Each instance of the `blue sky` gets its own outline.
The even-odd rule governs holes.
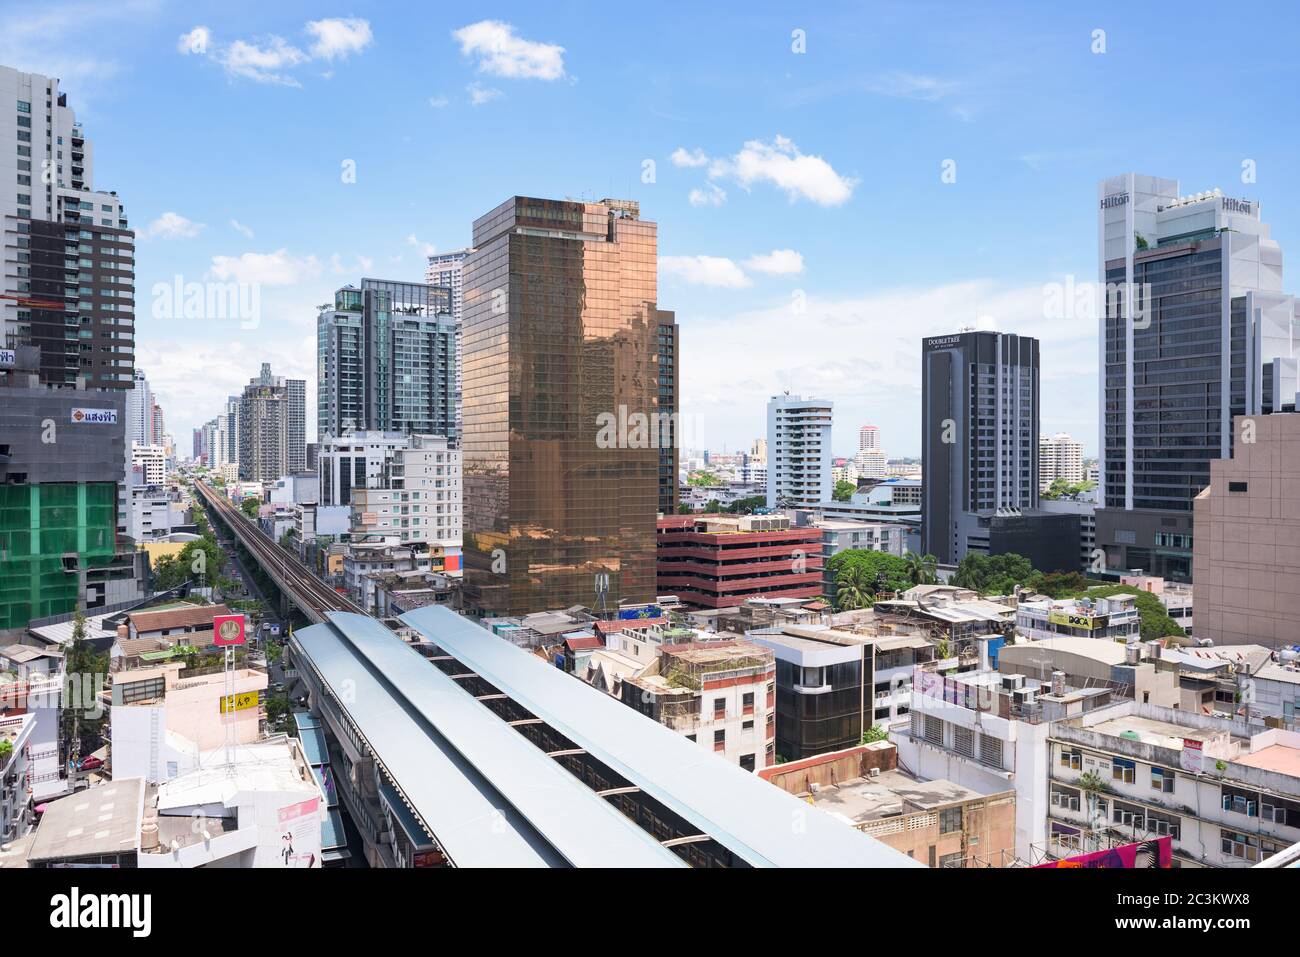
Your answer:
[[[1179,180],[1185,192],[1214,188],[1258,201],[1284,251],[1299,249],[1296,15],[1281,4],[1238,8],[1230,30],[1213,4],[1181,4],[1173,14],[1135,4],[816,3],[680,4],[175,3],[129,0],[117,3],[39,4],[36,16],[0,9],[0,63],[57,75],[95,146],[95,186],[119,191],[138,238],[137,351],[184,453],[190,433],[268,359],[276,372],[305,377],[314,393],[315,306],[361,275],[419,279],[426,245],[449,250],[468,244],[471,220],[511,195],[636,198],[660,228],[660,307],[676,310],[684,342],[684,410],[698,445],[742,448],[763,431],[765,399],[783,388],[836,401],[836,451],[851,452],[860,423],[875,422],[891,455],[919,451],[920,338],[977,324],[1043,339],[1043,431],[1069,430],[1096,451],[1096,340],[1093,320],[1044,315],[1045,284],[1096,278],[1096,180],[1131,169]],[[155,283],[236,278],[261,284],[261,318],[255,330],[231,320],[161,319],[151,308]],[[1242,183],[1243,161],[1254,160],[1256,182]]]

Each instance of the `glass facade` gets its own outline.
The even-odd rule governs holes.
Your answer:
[[[659,497],[659,450],[643,435],[619,428],[613,442],[600,440],[602,422],[658,412],[657,340],[661,318],[656,306],[656,224],[639,219],[636,204],[617,201],[588,203],[515,197],[475,222],[474,247],[464,269],[463,365],[465,594],[470,605],[488,615],[510,615],[577,604],[597,606],[596,575],[608,575],[607,602],[651,600],[655,594],[655,522]]]
[[[802,667],[792,662],[778,659],[776,663],[776,754],[789,761],[860,745],[863,733],[863,667],[860,660],[816,667]],[[829,688],[818,693],[806,693],[795,689]]]
[[[79,589],[78,569],[101,567],[112,563],[115,547],[117,485],[113,482],[91,483],[25,484],[0,484],[0,630],[25,627],[30,620],[71,612],[76,609]]]

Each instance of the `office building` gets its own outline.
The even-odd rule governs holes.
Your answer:
[[[429,256],[426,272],[427,285],[447,289],[450,294],[450,312],[456,331],[456,341],[454,387],[454,415],[457,435],[463,434],[462,387],[462,350],[460,346],[460,339],[463,316],[463,272],[465,260],[475,249],[468,248],[443,253],[436,253]]]
[[[455,415],[455,361],[458,334],[451,313],[451,293],[447,287],[366,278],[359,287],[348,285],[336,291],[334,303],[320,310],[317,322],[318,360],[318,437],[341,436],[355,430],[396,431],[444,436],[455,443],[459,436]]]
[[[810,506],[832,499],[831,456],[832,402],[805,398],[787,394],[771,397],[767,409],[767,508]]]
[[[659,451],[664,441],[657,380],[658,335],[656,224],[642,219],[636,202],[609,199],[596,203],[513,197],[476,221],[464,279],[464,389],[465,593],[467,604],[495,616],[597,601],[597,581],[610,602],[646,602],[655,596],[655,521],[659,500]]]
[[[118,197],[112,193],[93,190],[93,149],[59,87],[57,79],[0,66],[0,101],[17,107],[0,125],[6,145],[0,152],[0,217],[4,235],[4,299],[0,299],[0,348],[33,345],[39,349],[40,382],[62,387],[81,381],[89,388],[130,390],[134,366],[134,239]]]
[[[1016,516],[1031,520],[1030,512],[1038,507],[1039,345],[1037,339],[999,332],[969,331],[924,339],[922,361],[922,445],[925,468],[921,551],[935,556],[940,564],[957,564],[971,550],[996,553],[1001,550],[991,539],[990,518]],[[1074,569],[1074,549],[1065,568]]]
[[[1212,640],[1216,646],[1257,642],[1276,649],[1300,644],[1300,413],[1286,413],[1249,418],[1237,417],[1234,432],[1239,437],[1231,458],[1211,461],[1209,485],[1195,498],[1193,515],[1197,530],[1193,552],[1194,559],[1196,636]]]
[[[1082,456],[1082,445],[1065,433],[1058,433],[1052,437],[1042,436],[1039,440],[1039,481],[1040,491],[1045,490],[1057,479],[1073,484],[1083,483],[1085,477]]]
[[[657,355],[658,405],[661,416],[667,415],[667,423],[660,428],[661,441],[659,449],[658,512],[667,515],[674,514],[678,509],[680,488],[678,477],[680,434],[680,340],[674,312],[660,310],[658,314],[658,351]]]
[[[318,471],[320,483],[320,505],[325,506],[351,506],[355,489],[382,487],[386,468],[399,450],[409,447],[410,437],[404,432],[356,431],[342,436],[323,437],[318,454]]]
[[[263,363],[259,377],[252,379],[242,394],[239,410],[239,474],[242,480],[260,482],[273,481],[286,474],[305,471],[305,381],[272,376],[269,363]]]
[[[455,555],[455,560],[444,563],[444,568],[458,568],[462,542],[461,451],[449,447],[446,438],[416,434],[394,450],[381,469],[376,485],[351,487],[352,520],[351,533],[354,540],[365,537],[393,538],[403,544],[422,543],[436,548],[438,555]]]
[[[144,486],[161,486],[165,484],[167,473],[164,448],[157,445],[136,445],[131,450],[133,480],[130,484]]]
[[[864,451],[876,449],[880,449],[879,430],[877,426],[868,424],[862,426],[859,430],[859,451]]]
[[[676,596],[686,605],[710,608],[737,606],[752,597],[781,598],[811,598],[820,594],[822,586],[822,532],[815,528],[794,528],[788,517],[777,515],[730,516],[726,515],[681,516],[662,516],[657,523],[657,578],[659,594]]]
[[[1297,385],[1294,346],[1295,302],[1283,292],[1282,254],[1254,200],[1224,196],[1217,190],[1183,197],[1176,181],[1130,173],[1102,180],[1098,187],[1099,281],[1107,293],[1099,322],[1101,461],[1096,533],[1108,569],[1145,572],[1175,581],[1190,581],[1193,562],[1193,500],[1210,482],[1210,461],[1232,457],[1232,416],[1259,415],[1294,406]]]

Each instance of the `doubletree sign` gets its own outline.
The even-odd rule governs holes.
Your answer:
[[[214,646],[233,646],[246,644],[244,615],[229,615],[227,616],[214,616],[213,622],[214,636]]]

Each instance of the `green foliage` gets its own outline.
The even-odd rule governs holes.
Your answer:
[[[1107,793],[1111,791],[1111,786],[1095,771],[1089,771],[1082,774],[1077,782],[1081,790],[1090,794]]]
[[[677,514],[682,515],[687,515],[695,513],[693,507],[686,503],[680,503],[677,509]]]
[[[253,497],[246,497],[241,500],[239,507],[246,517],[250,519],[256,519],[261,502]]]
[[[59,720],[60,741],[65,759],[75,756],[79,758],[88,755],[102,744],[102,729],[106,714],[91,697],[106,684],[109,656],[97,654],[86,639],[86,616],[79,610],[75,615],[72,638],[65,649],[65,684]]]
[[[173,556],[161,556],[153,565],[155,588],[160,591],[174,588],[192,579],[207,584],[215,581],[223,562],[224,555],[214,539],[210,536],[186,543],[179,553]],[[203,561],[196,566],[196,557],[203,552]]]
[[[1041,498],[1047,500],[1055,500],[1063,498],[1071,498],[1092,490],[1096,488],[1096,482],[1090,481],[1071,483],[1057,477],[1046,490],[1041,493]]]
[[[937,559],[934,555],[928,554],[921,556],[909,551],[903,556],[907,566],[907,576],[912,585],[931,584],[937,583]]]
[[[876,593],[880,591],[901,591],[911,587],[907,561],[901,557],[871,550],[851,549],[836,553],[827,563],[829,577],[836,583],[835,607],[841,611],[872,606]]]
[[[0,740],[0,768],[4,768],[8,761],[13,751],[13,745],[11,741],[7,740]]]
[[[726,512],[734,514],[750,514],[754,512],[758,509],[766,506],[766,496],[760,495],[738,499],[726,507]]]
[[[687,482],[688,486],[703,487],[717,486],[723,484],[721,478],[716,474],[705,471],[697,471],[689,474],[687,478]]]
[[[856,483],[845,480],[840,480],[835,484],[832,496],[834,501],[849,501],[857,489]]]
[[[1030,587],[1036,592],[1054,599],[1060,599],[1078,595],[1087,589],[1087,580],[1081,572],[1052,572],[1045,574],[1039,573],[1031,580]]]
[[[1022,556],[1012,553],[990,556],[972,552],[961,560],[951,584],[976,591],[983,595],[1012,594],[1016,585],[1028,586],[1037,573],[1028,560]]]
[[[868,744],[880,741],[887,740],[888,735],[887,729],[881,725],[872,725],[862,734],[862,744]]]

